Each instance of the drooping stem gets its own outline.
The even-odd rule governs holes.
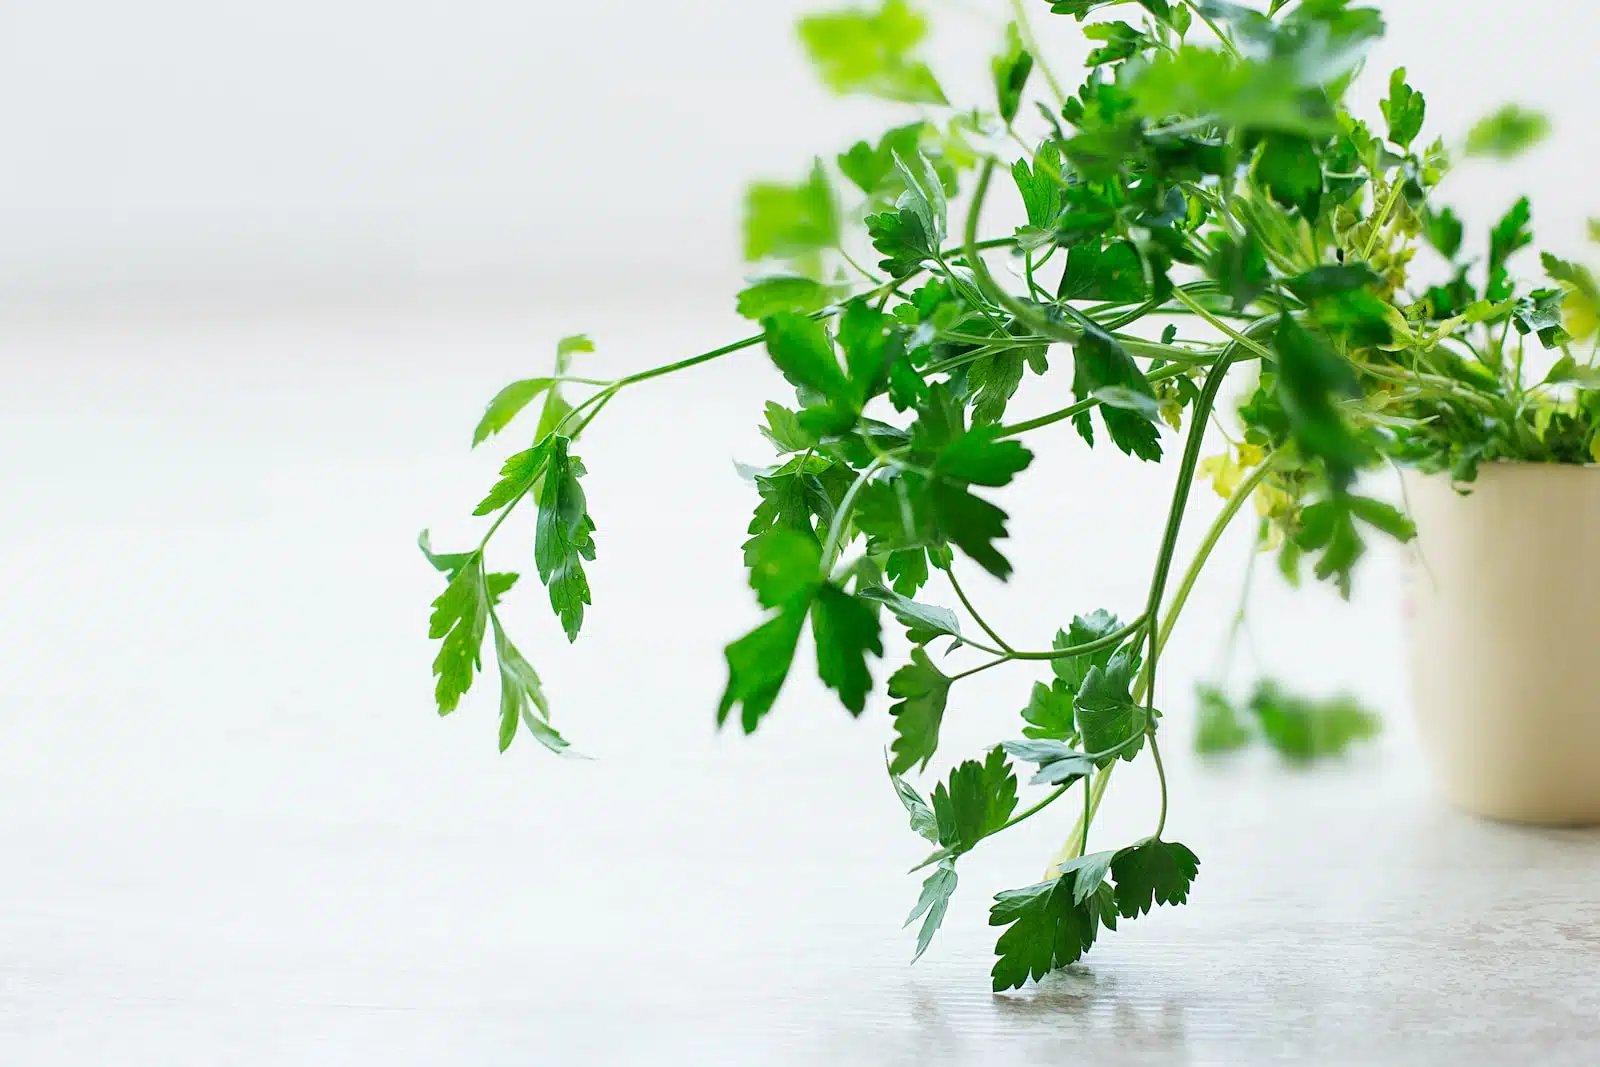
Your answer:
[[[1156,735],[1153,731],[1149,737],[1150,748],[1158,776],[1160,789],[1160,810],[1157,827],[1154,837],[1160,838],[1164,830],[1168,807],[1168,786],[1165,772]]]
[[[976,609],[955,576],[953,565],[945,569],[947,578],[963,606],[980,627],[999,647],[1004,655],[1015,658],[1016,654],[1011,645],[1007,643]]]
[[[878,456],[862,469],[841,500],[835,511],[822,550],[821,571],[824,576],[830,575],[836,553],[842,545],[843,537],[852,513],[856,497],[873,476],[887,464],[885,456]]]

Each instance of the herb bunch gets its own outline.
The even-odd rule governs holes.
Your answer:
[[[492,519],[475,549],[426,555],[447,580],[431,614],[439,713],[451,713],[475,681],[490,631],[500,678],[502,750],[523,730],[553,751],[563,751],[538,674],[505,632],[495,608],[518,576],[487,569],[485,549],[517,507],[537,507],[534,564],[569,640],[578,637],[591,597],[585,569],[597,553],[575,442],[621,389],[760,347],[793,389],[792,399],[767,403],[762,428],[778,458],[752,474],[756,502],[743,557],[764,622],[726,647],[728,679],[716,716],[753,733],[772,710],[808,629],[821,680],[854,716],[885,683],[895,732],[887,772],[912,827],[931,847],[914,921],[920,957],[942,923],[965,853],[1074,793],[1082,804],[1045,881],[996,896],[994,989],[1017,988],[1081,957],[1102,931],[1187,899],[1200,861],[1167,837],[1157,668],[1187,598],[1223,533],[1253,499],[1263,543],[1296,576],[1304,561],[1346,593],[1368,536],[1412,537],[1403,513],[1355,490],[1358,472],[1391,460],[1470,478],[1477,462],[1504,456],[1580,462],[1594,450],[1592,371],[1563,346],[1593,331],[1600,295],[1583,268],[1546,257],[1555,287],[1518,291],[1507,262],[1528,240],[1525,201],[1494,228],[1482,272],[1464,252],[1461,222],[1428,199],[1449,164],[1443,142],[1420,146],[1425,100],[1395,71],[1379,128],[1349,114],[1342,102],[1368,48],[1384,31],[1379,13],[1341,0],[1275,0],[1265,13],[1214,1],[1014,0],[1001,51],[992,60],[994,98],[977,109],[955,109],[918,51],[927,25],[903,0],[805,18],[799,36],[830,88],[900,101],[919,117],[815,163],[797,183],[757,183],[745,199],[745,255],[765,272],[736,298],[759,331],[696,356],[612,381],[573,374],[588,339],[562,340],[553,374],[507,385],[490,403],[473,437],[476,446],[538,406],[531,447],[512,455],[474,514]],[[1170,507],[1142,603],[1083,611],[1042,647],[998,634],[960,584],[973,566],[1007,580],[1007,514],[989,498],[1031,466],[1031,442],[1067,422],[1084,444],[1174,466]],[[927,794],[908,780],[936,756],[942,723],[968,677],[999,668],[1037,672],[1014,738],[960,763]],[[1148,756],[1161,782],[1161,810],[1149,837],[1091,853],[1088,836],[1116,766]],[[1082,83],[1072,88],[1037,51],[1028,12],[1074,18],[1092,45]],[[1543,133],[1540,119],[1511,108],[1473,128],[1466,153],[1508,156]],[[1196,480],[1208,476],[1227,501],[1181,571],[1174,556]],[[1011,398],[1049,374],[1070,374],[1073,403],[1034,418],[1007,421]],[[1225,453],[1202,456],[1225,382],[1252,381]],[[1454,267],[1448,280],[1417,293],[1406,289],[1418,241],[1431,243]],[[1521,355],[1527,335],[1565,352],[1550,378],[1525,388]],[[985,207],[996,194],[1016,197],[1027,224],[998,235],[984,230]],[[879,670],[885,624],[905,628],[910,661]]]

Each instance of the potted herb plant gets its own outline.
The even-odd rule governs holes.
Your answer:
[[[1357,491],[1358,472],[1390,460],[1459,468],[1484,425],[1453,422],[1472,406],[1505,400],[1454,342],[1469,328],[1495,328],[1502,356],[1510,329],[1547,333],[1559,296],[1514,293],[1504,263],[1523,233],[1515,216],[1497,227],[1488,290],[1481,295],[1462,276],[1425,295],[1407,290],[1411,257],[1423,238],[1455,257],[1461,225],[1428,201],[1448,162],[1443,142],[1419,142],[1425,102],[1397,70],[1375,125],[1347,112],[1344,93],[1383,26],[1379,13],[1341,0],[1275,0],[1266,13],[1215,2],[1018,1],[992,66],[994,95],[974,109],[956,109],[917,52],[926,24],[903,0],[805,18],[800,39],[831,88],[905,103],[909,121],[820,159],[796,183],[758,183],[745,201],[746,253],[763,273],[736,297],[752,333],[663,366],[610,381],[574,375],[588,341],[563,340],[552,373],[510,384],[489,402],[473,443],[516,428],[523,441],[474,513],[489,521],[477,546],[426,556],[445,578],[431,616],[438,711],[451,713],[474,683],[491,636],[500,689],[502,749],[522,730],[560,753],[540,678],[495,611],[518,577],[488,568],[495,533],[515,509],[537,509],[534,565],[569,639],[577,639],[591,598],[585,571],[598,552],[576,442],[620,390],[731,358],[767,357],[791,388],[761,413],[776,459],[751,475],[754,508],[743,558],[764,620],[726,647],[728,678],[716,719],[753,733],[774,710],[800,641],[810,635],[821,680],[853,716],[885,688],[895,731],[888,778],[929,852],[912,916],[920,956],[942,923],[965,853],[1065,800],[1072,824],[1045,880],[997,895],[994,989],[1017,988],[1081,957],[1105,930],[1186,900],[1200,861],[1166,833],[1167,790],[1161,750],[1162,654],[1218,538],[1250,503],[1285,571],[1310,570],[1346,591],[1367,537],[1412,538],[1413,523],[1397,508]],[[1023,475],[1040,447],[1104,447],[1172,468],[1171,502],[1140,603],[1085,606],[1053,636],[998,633],[963,587],[975,567],[1007,580],[1007,516],[989,494]],[[990,670],[1015,671],[1034,683],[1015,729],[926,789],[911,780],[935,757],[945,715],[961,706],[964,680]],[[1188,561],[1175,554],[1224,383],[1246,382],[1239,439],[1208,470],[1231,469],[1228,499]],[[1091,828],[1119,764],[1146,761],[1161,780],[1161,813],[1143,839],[1094,843]],[[1027,10],[1077,20],[1092,46],[1083,75],[1069,78],[1037,52]],[[1522,114],[1492,118],[1465,148],[1505,153],[1532,137]],[[1073,402],[1034,418],[1008,418],[1010,399],[1044,379]],[[992,230],[985,210],[1001,195],[1020,205],[1026,224]],[[911,651],[885,665],[884,629],[903,626]]]

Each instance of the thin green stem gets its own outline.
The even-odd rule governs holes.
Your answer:
[[[1230,36],[1225,33],[1208,13],[1192,0],[1184,0],[1185,4],[1208,26],[1227,52],[1236,60],[1242,59],[1241,55]]]
[[[1079,856],[1088,856],[1087,844],[1089,831],[1093,816],[1091,800],[1092,784],[1090,777],[1083,778],[1083,788],[1084,808],[1081,820],[1082,828],[1079,838]]]
[[[1142,615],[1133,622],[1113,633],[1101,638],[1081,644],[1043,652],[1020,652],[1012,651],[1008,654],[1016,660],[1052,660],[1073,658],[1094,653],[1118,646],[1127,639],[1145,628],[1149,616]]]
[[[1376,247],[1385,222],[1396,203],[1403,187],[1403,183],[1397,181],[1393,187],[1389,196],[1380,213],[1372,222],[1368,240],[1362,254],[1363,261],[1370,259]]]
[[[850,519],[856,497],[873,476],[886,465],[887,460],[881,456],[874,458],[858,475],[841,500],[835,511],[823,546],[821,572],[825,576],[831,574],[834,558],[840,548],[844,532]]]
[[[1099,406],[1101,400],[1090,397],[1063,408],[1025,421],[1000,427],[996,434],[998,438],[1012,437],[1063,421]],[[1191,366],[1174,364],[1147,374],[1147,381],[1154,383],[1184,375],[1191,370]]]
[[[1281,459],[1282,453],[1273,453],[1267,457],[1240,482],[1206,532],[1186,571],[1175,590],[1170,604],[1158,630],[1158,647],[1164,648],[1190,594],[1216,546],[1230,524],[1254,491],[1275,468]]]
[[[954,675],[949,679],[952,683],[959,680],[978,674],[1011,661],[1012,657],[1003,655],[998,658]]]
[[[1273,358],[1273,353],[1268,349],[1210,312],[1181,289],[1174,289],[1174,296],[1194,313],[1236,342],[1244,346],[1263,358]]]
[[[1159,839],[1164,830],[1168,808],[1168,784],[1156,735],[1153,729],[1149,735],[1150,748],[1157,772],[1160,786],[1160,810],[1157,829],[1154,836]]]
[[[946,568],[946,575],[948,580],[963,606],[981,628],[999,647],[1006,657],[1016,658],[1016,654],[1012,647],[988,623],[977,610],[956,578],[953,567]]]

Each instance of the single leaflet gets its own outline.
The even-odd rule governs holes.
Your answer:
[[[914,831],[932,847],[914,910],[917,956],[928,948],[958,887],[961,856],[1073,793],[1082,807],[1044,881],[996,896],[994,989],[1017,988],[1081,957],[1105,930],[1187,900],[1200,860],[1165,834],[1168,799],[1160,748],[1159,665],[1182,608],[1224,530],[1253,499],[1263,544],[1294,577],[1304,561],[1348,595],[1352,570],[1373,532],[1407,540],[1414,531],[1400,511],[1355,491],[1357,473],[1391,459],[1469,479],[1478,461],[1512,453],[1578,460],[1594,448],[1592,369],[1567,346],[1592,332],[1600,295],[1586,269],[1546,258],[1555,287],[1519,292],[1506,264],[1529,241],[1525,200],[1494,228],[1480,279],[1455,216],[1427,199],[1448,165],[1442,141],[1419,148],[1426,101],[1396,70],[1382,106],[1383,133],[1343,109],[1344,92],[1384,25],[1377,13],[1342,0],[1277,0],[1266,14],[1222,3],[1015,1],[992,65],[994,96],[983,108],[956,110],[917,51],[927,25],[903,0],[805,18],[799,38],[829,87],[903,102],[916,118],[814,164],[797,183],[759,182],[745,200],[745,253],[766,272],[736,296],[737,309],[760,328],[722,347],[615,381],[574,376],[592,346],[581,336],[561,341],[553,374],[513,383],[492,400],[473,437],[478,445],[539,407],[530,448],[512,455],[476,513],[493,520],[472,551],[426,555],[447,581],[433,607],[438,709],[448,714],[475,683],[489,632],[500,676],[502,750],[524,729],[550,750],[565,750],[536,671],[506,635],[495,609],[518,577],[488,570],[484,552],[508,514],[536,507],[535,567],[568,639],[577,639],[592,598],[587,578],[604,524],[591,517],[576,442],[621,389],[760,348],[793,390],[765,406],[763,430],[778,458],[751,476],[756,499],[743,558],[764,621],[726,646],[728,677],[716,717],[753,733],[774,709],[802,640],[814,642],[819,677],[852,716],[885,689],[894,726],[888,776]],[[1064,447],[1074,433],[1084,444],[1175,467],[1171,502],[1143,603],[1083,610],[1044,649],[1009,640],[986,621],[960,583],[973,566],[1009,579],[1008,516],[991,495],[1027,472],[1038,440]],[[945,717],[960,713],[963,680],[1000,667],[1033,672],[1035,683],[1014,734],[922,790],[909,780],[936,756]],[[1161,779],[1161,812],[1148,837],[1091,854],[1088,835],[1117,764],[1147,759]],[[1078,87],[1038,54],[1027,8],[1079,23],[1091,49]],[[1466,153],[1505,158],[1541,136],[1542,119],[1511,107],[1472,128]],[[1209,477],[1228,501],[1181,572],[1173,559],[1197,477]],[[1240,434],[1221,456],[1201,456],[1224,383],[1248,377]],[[1073,403],[1034,418],[1007,421],[1009,401],[1047,374],[1069,376]],[[1405,288],[1420,238],[1452,262],[1453,279],[1417,292]],[[1520,380],[1525,335],[1564,351],[1553,377],[1530,389]],[[1261,697],[1257,711],[1266,727],[1309,753],[1334,745],[1321,734],[1290,738],[1284,700]],[[995,195],[1016,196],[1026,224],[986,235],[985,207]],[[884,665],[884,626],[902,625],[912,646],[908,662]],[[1216,747],[1237,744],[1243,726],[1217,721]]]

